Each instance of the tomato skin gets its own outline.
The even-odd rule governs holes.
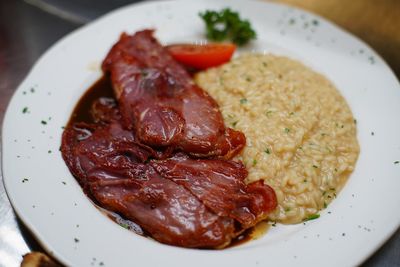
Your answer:
[[[236,45],[229,43],[212,43],[208,44],[179,44],[167,46],[168,51],[172,55],[174,59],[183,64],[187,66],[202,70],[208,68],[217,66],[227,62],[230,60],[236,48]]]

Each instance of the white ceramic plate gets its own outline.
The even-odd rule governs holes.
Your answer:
[[[68,35],[57,43],[43,55],[17,90],[8,108],[3,125],[3,171],[5,185],[10,199],[17,213],[48,251],[65,264],[75,266],[209,266],[336,266],[358,265],[380,246],[399,226],[400,216],[398,209],[400,202],[400,164],[395,164],[400,158],[400,126],[398,118],[400,111],[400,86],[392,72],[377,54],[362,42],[318,16],[290,7],[264,2],[237,0],[233,1],[213,0],[201,1],[148,2],[119,9]],[[134,32],[144,28],[156,28],[158,38],[165,43],[204,40],[204,26],[197,13],[206,9],[219,9],[227,6],[239,11],[243,17],[250,19],[258,34],[258,39],[248,49],[286,55],[300,60],[331,79],[348,101],[357,119],[358,136],[361,147],[361,153],[355,171],[339,196],[317,220],[294,226],[280,226],[273,228],[262,238],[237,247],[218,251],[186,249],[163,245],[132,233],[116,224],[99,212],[86,197],[62,160],[59,150],[62,127],[67,121],[73,108],[86,89],[100,77],[99,63],[122,31]]]

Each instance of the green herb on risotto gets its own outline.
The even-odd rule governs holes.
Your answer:
[[[241,98],[243,99],[240,99],[240,104],[245,104],[249,101],[245,98]]]
[[[320,214],[311,214],[313,215],[309,215],[304,221],[308,221],[318,219],[320,216]]]
[[[125,223],[120,223],[119,225],[126,229],[129,229],[129,225]]]
[[[270,150],[268,148],[264,151],[266,154],[270,154]]]
[[[254,167],[257,163],[257,160],[255,159],[253,159],[253,165]]]
[[[284,129],[285,133],[289,133],[290,131],[290,129],[288,128],[286,128]]]
[[[266,110],[266,115],[269,116],[274,112],[270,110],[268,110],[267,112]]]

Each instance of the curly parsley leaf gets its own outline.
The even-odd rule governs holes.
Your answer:
[[[251,40],[256,38],[256,33],[248,20],[241,19],[238,13],[239,12],[235,12],[228,8],[225,8],[218,12],[218,11],[207,10],[203,13],[199,13],[199,16],[204,20],[206,27],[206,35],[208,39],[215,41],[221,41],[229,39],[236,44],[240,46],[245,44]]]

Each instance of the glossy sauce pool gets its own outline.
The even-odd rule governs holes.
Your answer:
[[[90,108],[95,101],[100,98],[106,98],[115,100],[113,91],[109,77],[103,76],[89,88],[80,99],[73,111],[67,126],[69,127],[78,122],[94,123],[90,110]],[[265,235],[271,225],[271,224],[266,221],[261,221],[255,226],[246,230],[232,241],[226,248],[238,246],[252,240],[257,239]],[[99,210],[108,217],[123,227],[140,235],[150,237],[142,230],[140,226],[133,222],[125,219],[116,213],[108,211],[94,203]]]

